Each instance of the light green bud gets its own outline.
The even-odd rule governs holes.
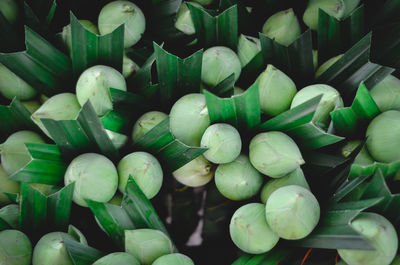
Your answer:
[[[107,255],[101,258],[92,264],[93,265],[124,265],[122,264],[131,265],[140,265],[139,261],[131,254],[123,252],[116,252]]]
[[[195,34],[195,28],[191,15],[190,11],[186,4],[187,2],[182,2],[178,10],[175,20],[175,25],[174,23],[175,28],[181,31],[187,35],[191,35]],[[201,8],[201,5],[197,3],[193,2],[188,2],[191,4],[194,6]]]
[[[238,49],[238,56],[242,66],[243,67],[247,65],[261,50],[261,47],[260,40],[257,38],[252,37],[241,34],[239,38],[237,51]]]
[[[400,79],[399,79],[392,75],[389,75],[371,89],[370,93],[373,99],[378,106],[381,111],[384,112],[388,110],[400,110]]]
[[[143,136],[157,125],[168,117],[168,115],[162,112],[156,111],[151,111],[146,113],[139,117],[139,118],[135,123],[133,127],[132,138],[133,142],[137,141],[137,140]]]
[[[64,43],[67,47],[70,53],[71,53],[72,49],[72,41],[71,26],[69,23],[67,26],[63,27],[63,30],[61,34],[62,39]],[[85,29],[93,33],[98,35],[100,34],[98,29],[97,26],[90,21],[88,20],[79,20],[79,21]]]
[[[23,233],[17,230],[5,230],[0,232],[0,260],[2,265],[27,265],[31,264],[32,248],[31,242],[27,236]]]
[[[191,187],[198,187],[203,186],[210,182],[213,177],[215,172],[215,168],[212,163],[205,159],[203,155],[201,155],[173,172],[173,175],[176,180],[182,184]]]
[[[318,23],[319,9],[321,9],[331,16],[335,17],[337,19],[341,19],[345,14],[345,5],[343,0],[310,0],[306,9],[303,15],[303,20],[306,25],[313,30],[318,30]]]
[[[188,256],[178,253],[174,253],[172,254],[164,255],[155,260],[152,265],[194,265],[194,263]]]
[[[36,90],[15,74],[5,66],[0,63],[0,93],[6,98],[11,100],[15,97],[21,100],[28,100],[33,98],[37,94]]]
[[[8,179],[8,175],[4,169],[3,168],[1,164],[0,165],[0,205],[6,204],[11,202],[9,198],[2,192],[13,193],[19,193],[20,189],[20,185],[19,182],[11,180]]]
[[[17,20],[19,11],[18,8],[17,1],[15,0],[0,0],[0,11],[7,20],[12,24],[14,24]]]
[[[329,59],[320,66],[315,73],[315,78],[317,78],[319,77],[334,64],[341,58],[342,58],[343,54],[339,54],[341,55],[338,55]]]
[[[8,225],[14,229],[17,229],[19,226],[19,221],[20,209],[18,204],[11,204],[6,206],[5,206],[0,209],[0,219],[1,219],[7,223]]]
[[[134,61],[124,54],[123,59],[123,66],[122,71],[124,78],[127,78],[132,75],[136,73],[139,69],[140,68]]]
[[[121,147],[125,146],[129,139],[126,135],[109,130],[105,129],[106,134],[107,134],[114,146],[117,150],[123,148]]]

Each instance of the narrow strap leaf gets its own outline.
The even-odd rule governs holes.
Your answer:
[[[68,224],[68,234],[72,236],[74,238],[79,242],[83,244],[87,245],[87,241],[86,238],[80,230],[74,226],[70,224],[69,226]]]
[[[8,106],[0,105],[0,125],[1,123],[0,131],[2,135],[8,135],[13,132],[22,129],[31,129],[29,130],[37,129],[36,125],[33,122],[30,117],[31,114],[21,102],[15,97]]]
[[[75,182],[63,187],[63,188],[47,197],[47,218],[49,226],[57,230],[61,231],[66,229],[69,223],[72,204],[73,194],[74,190],[74,186]]]
[[[275,265],[277,264],[285,258],[289,256],[293,252],[289,248],[281,247],[282,246],[278,246],[276,247],[264,254],[256,255],[251,255],[253,256],[246,254],[242,255],[239,259],[235,261],[232,265]]]
[[[211,87],[208,89],[209,91],[217,96],[222,97],[231,97],[234,93],[235,77],[234,73],[233,73],[214,87]]]
[[[127,79],[127,83],[128,89],[133,89],[136,91],[140,91],[141,94],[145,94],[145,91],[152,85],[151,70],[156,58],[155,53],[152,53],[147,59],[137,72],[133,75],[129,76]]]
[[[68,252],[69,256],[70,256],[74,264],[75,265],[91,265],[97,260],[106,255],[102,252],[85,244],[80,243],[76,241],[68,239],[64,239],[64,243]]]

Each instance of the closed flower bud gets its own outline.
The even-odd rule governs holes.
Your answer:
[[[0,232],[0,258],[1,264],[8,265],[27,265],[31,264],[32,248],[31,243],[29,239],[24,233],[17,230],[4,230]],[[41,265],[47,265],[42,263]]]
[[[201,155],[173,172],[173,175],[177,181],[184,185],[191,187],[199,187],[204,185],[210,182],[214,176],[215,170],[215,166]]]
[[[143,136],[152,129],[158,124],[162,121],[166,119],[168,115],[162,112],[158,111],[151,111],[144,114],[138,118],[133,127],[132,138],[133,142],[137,141],[137,140]]]
[[[119,265],[123,264],[136,265],[140,265],[139,261],[131,254],[123,252],[116,252],[107,255],[101,258],[92,264],[93,265]]]
[[[333,57],[329,59],[320,66],[315,73],[315,78],[317,78],[319,77],[334,64],[344,55],[342,54],[339,55],[334,57]]]
[[[6,98],[11,100],[15,97],[21,100],[28,100],[32,98],[37,94],[36,90],[15,74],[5,66],[0,63],[0,93]]]
[[[241,34],[239,38],[237,51],[238,49],[238,56],[242,66],[243,67],[247,65],[261,50],[261,47],[260,40],[257,38],[252,37]]]
[[[376,103],[381,111],[384,112],[388,110],[400,110],[400,80],[393,75],[389,75],[371,89],[370,93],[373,99]]]
[[[155,260],[152,265],[194,265],[194,263],[188,256],[178,253],[172,253],[174,254],[170,254],[164,255]]]
[[[176,16],[176,20],[174,25],[176,29],[177,29],[188,35],[192,35],[195,34],[195,28],[189,8],[187,6],[186,2],[182,2],[179,8]],[[188,2],[194,6],[201,8],[201,5],[197,3],[193,2]]]

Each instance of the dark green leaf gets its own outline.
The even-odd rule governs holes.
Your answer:
[[[381,64],[393,67],[397,69],[400,67],[400,21],[392,25],[384,26],[375,29],[372,41],[372,50],[371,54],[373,59]]]
[[[206,90],[202,91],[206,97],[206,101],[211,123],[220,122],[225,122],[239,128],[250,129],[260,124],[261,120],[261,115],[258,88],[258,80],[250,87],[244,93],[227,98],[221,98]]]
[[[0,231],[11,229],[13,228],[6,222],[6,221],[1,218],[0,219]]]
[[[217,86],[210,88],[208,88],[209,91],[217,96],[222,97],[231,97],[234,93],[235,78],[234,74],[232,74],[218,84]]]
[[[263,55],[261,51],[257,54],[256,54],[254,58],[242,68],[241,74],[239,78],[238,83],[241,85],[250,85],[249,82],[253,82],[253,80],[256,80],[259,75],[265,68],[264,66]]]
[[[17,50],[20,45],[18,35],[16,30],[15,29],[4,16],[1,11],[0,14],[0,40],[1,38],[0,47],[0,52],[9,52]]]
[[[379,169],[385,177],[394,175],[396,172],[400,170],[400,161],[396,161],[391,163],[384,163],[375,161],[374,163],[366,165],[360,164],[354,164],[351,166],[350,177],[361,176],[370,176],[374,174]]]
[[[49,43],[29,28],[25,26],[25,37],[26,51],[11,53],[0,53],[0,62],[33,87],[40,92],[48,96],[54,95],[70,89],[71,62],[68,57],[55,48]]]
[[[292,251],[290,249],[277,246],[271,250],[264,254],[257,255],[251,256],[247,254],[245,254],[235,261],[232,265],[275,265],[291,254]]]
[[[333,197],[333,201],[338,202],[351,192],[368,178],[368,176],[358,176],[358,177],[351,179],[346,180],[346,182],[340,187],[338,191],[336,191]]]
[[[155,60],[155,53],[152,54],[152,55],[148,57],[144,64],[141,67],[135,74],[130,76],[127,78],[127,82],[128,90],[135,91],[140,91],[141,94],[145,94],[145,91],[152,85],[151,72],[152,65],[154,64]]]
[[[31,0],[24,2],[24,3],[29,6],[30,10],[33,12],[40,22],[47,22],[48,25],[51,21],[54,14],[54,9],[56,8],[56,4],[54,0]]]
[[[122,72],[122,62],[124,50],[124,25],[122,25],[117,28],[110,34],[100,36],[87,30],[71,12],[70,15],[71,25],[72,53],[72,58],[73,68],[75,75],[79,75],[84,70],[94,65],[100,64],[110,66]]]
[[[289,76],[297,83],[296,85],[300,87],[308,83],[313,79],[314,71],[312,49],[312,37],[311,30],[307,30],[297,39],[287,47],[278,43],[274,40],[259,32],[259,36],[261,44],[261,48],[263,56],[264,64],[272,64]]]
[[[81,243],[86,245],[87,243],[86,237],[83,234],[79,229],[72,225],[69,225],[68,228],[68,234],[72,236],[75,240]]]
[[[398,15],[400,11],[400,3],[396,0],[386,0],[388,1],[383,1],[384,2],[383,6],[377,13],[376,17],[372,18],[376,24],[381,24],[391,22],[396,20],[399,21],[399,17]],[[382,1],[378,2],[382,3]]]
[[[169,102],[170,100],[178,98],[183,95],[191,93],[198,92],[200,88],[203,50],[200,50],[186,58],[182,59],[166,51],[157,44],[153,43],[155,54],[158,79],[161,102]]]
[[[105,255],[104,253],[87,245],[78,242],[73,240],[66,239],[65,238],[64,243],[69,254],[74,264],[75,265],[90,265]]]
[[[39,144],[27,143],[26,147],[32,159],[22,168],[9,177],[12,180],[26,182],[32,182],[37,183],[50,184],[55,185],[62,181],[66,170],[68,165],[63,161],[62,156],[59,149],[56,145],[44,144]]]
[[[208,12],[202,8],[197,7],[189,3],[186,3],[189,9],[192,17],[196,32],[199,44],[203,47],[208,47],[220,45],[229,47],[234,50],[236,50],[238,41],[238,11],[237,4],[227,9],[218,15],[212,15]]]
[[[59,231],[61,230],[65,230],[69,223],[72,203],[74,188],[75,183],[71,183],[58,191],[52,194],[47,197],[47,216],[48,224],[53,228]]]

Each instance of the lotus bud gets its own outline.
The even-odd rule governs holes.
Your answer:
[[[64,43],[70,52],[71,54],[72,48],[72,41],[71,26],[69,23],[67,26],[63,27],[63,30],[61,34],[62,39]],[[90,21],[88,20],[79,20],[79,21],[85,29],[93,33],[98,35],[100,34],[98,29],[97,26]]]
[[[201,78],[202,82],[211,87],[213,87],[217,85],[231,75],[234,74],[234,81],[236,82],[240,76],[241,70],[241,63],[238,57],[234,51],[229,48],[221,46],[217,46],[207,49],[203,54]]]
[[[251,203],[243,206],[236,210],[231,219],[229,229],[231,238],[235,245],[243,251],[252,254],[259,254],[264,253],[272,249],[276,245],[279,240],[278,235],[273,232],[266,221],[265,210],[265,206],[260,203]]]
[[[124,47],[127,48],[137,43],[141,38],[145,30],[146,26],[146,22],[145,17],[142,11],[138,6],[133,3],[129,1],[113,1],[104,6],[101,10],[98,19],[98,25],[101,35],[105,35],[110,33],[120,26],[121,24],[125,24],[124,37]]]
[[[170,254],[162,256],[155,260],[152,264],[153,265],[194,265],[194,263],[188,256],[178,253],[172,253],[174,254]]]
[[[1,164],[0,165],[0,205],[10,203],[10,200],[7,195],[4,194],[4,192],[9,193],[19,193],[20,189],[20,185],[19,182],[13,181],[8,179],[8,175],[4,169],[3,168]]]
[[[118,89],[123,91],[127,91],[126,83],[123,75],[116,70],[108,66],[100,65],[96,65],[85,70],[80,76],[76,85],[76,94],[79,104],[82,106],[89,100],[94,109],[98,116],[103,116],[109,111],[113,109],[112,101],[109,90],[111,88]]]
[[[305,188],[309,190],[310,190],[310,188],[308,184],[301,168],[297,168],[296,170],[285,176],[281,178],[268,180],[263,187],[261,191],[261,201],[265,204],[272,193],[278,189],[285,186],[293,185],[297,185]]]
[[[148,265],[152,264],[155,260],[164,255],[173,253],[173,246],[171,240],[162,232],[158,230],[150,229],[136,229],[134,230],[125,230],[125,251],[132,254],[139,260],[140,264],[144,265]]]
[[[299,168],[304,162],[299,149],[295,142],[287,135],[281,132],[275,131],[261,133],[252,138],[249,148],[249,155],[251,163],[258,171],[273,178],[280,178]]]
[[[382,162],[388,163],[395,162],[400,160],[400,111],[393,110],[389,110],[380,114],[372,120],[367,129],[366,134],[367,139],[366,144],[368,150],[372,157],[376,160]]]
[[[312,50],[313,59],[313,63],[314,71],[318,68],[318,50]]]
[[[48,137],[52,138],[50,134],[40,119],[52,119],[57,121],[60,120],[71,120],[75,119],[78,115],[81,108],[79,103],[75,94],[69,93],[61,93],[50,98],[37,110],[31,115],[31,118],[38,126]]]
[[[15,0],[0,0],[0,13],[8,20],[10,24],[14,24],[17,20],[18,16],[18,8],[17,1]]]
[[[33,98],[37,94],[36,90],[15,74],[5,66],[0,63],[0,93],[6,98],[11,100],[15,97],[21,100],[28,100]]]
[[[339,107],[343,107],[343,101],[338,91],[332,87],[324,84],[316,84],[305,87],[297,92],[291,104],[291,109],[319,95],[323,95],[313,117],[312,121],[318,126],[322,128],[327,128],[330,121],[330,114],[334,109]]]
[[[300,25],[296,16],[292,8],[285,10],[276,13],[267,19],[262,28],[262,32],[271,39],[273,39],[281,45],[288,46],[294,42],[301,34],[301,30]]]
[[[92,264],[93,265],[119,265],[123,264],[130,265],[140,265],[139,261],[131,254],[123,252],[116,252],[107,255],[101,258]]]
[[[65,174],[64,181],[66,186],[75,181],[75,185],[73,197],[73,201],[77,204],[84,207],[89,207],[84,199],[87,199],[98,202],[107,202],[111,200],[116,192],[118,184],[118,173],[113,163],[107,158],[105,156],[93,153],[86,153],[74,158],[68,167]]]
[[[246,91],[241,88],[236,86],[235,86],[234,87],[234,95],[238,95],[243,93]]]
[[[219,164],[229,163],[236,159],[239,155],[241,151],[242,142],[241,141],[240,135],[236,128],[228,124],[222,123],[218,123],[212,125],[207,128],[202,137],[201,142],[201,147],[209,149],[203,154],[206,159],[214,163]]]
[[[121,147],[125,146],[129,139],[126,135],[109,130],[105,129],[106,134],[107,134],[114,146],[117,150],[123,148]]]
[[[17,229],[19,226],[19,211],[20,209],[18,204],[9,204],[11,205],[4,206],[4,207],[0,209],[0,219],[7,223],[8,225],[14,229]]]
[[[123,64],[122,71],[124,78],[127,78],[137,72],[139,69],[140,68],[134,61],[124,54],[123,59]]]
[[[157,194],[161,188],[163,180],[163,172],[160,164],[156,158],[152,155],[148,153],[144,152],[134,152],[129,154],[122,158],[117,167],[118,168],[119,182],[119,190],[124,194],[129,176],[133,176],[132,177],[148,199],[150,199],[157,195]]]
[[[187,2],[182,2],[177,12],[175,24],[174,23],[175,28],[181,31],[187,35],[191,35],[195,34],[195,28],[191,15],[190,11],[186,4]],[[196,7],[201,8],[201,5],[197,3],[193,2],[189,2],[191,4]]]
[[[34,248],[33,253],[32,265],[55,265],[53,264],[62,265],[74,265],[74,263],[69,255],[66,247],[64,241],[67,240],[77,241],[74,237],[69,234],[62,232],[53,232],[45,235],[40,239]]]
[[[252,166],[247,156],[245,155],[241,155],[232,162],[226,164],[222,164],[217,167],[215,174],[215,183],[217,188],[221,194],[231,200],[244,200],[250,198],[258,193],[261,187],[263,182],[263,178],[261,174]]]
[[[238,49],[238,56],[242,66],[243,67],[249,63],[261,50],[261,47],[260,40],[257,38],[252,37],[241,34],[239,38],[237,51]]]
[[[31,242],[27,236],[23,233],[17,230],[4,230],[0,232],[0,258],[1,264],[8,265],[27,265],[31,264],[32,248]]]
[[[195,2],[203,6],[207,6],[210,5],[216,1],[214,0],[192,0]]]
[[[375,213],[361,212],[351,223],[351,227],[365,238],[376,250],[339,249],[338,252],[341,258],[350,265],[390,265],[396,255],[398,247],[398,239],[396,230],[390,222],[384,217]]]
[[[306,25],[313,30],[318,30],[319,9],[321,9],[331,16],[335,17],[337,19],[341,19],[345,14],[345,5],[343,0],[310,0],[306,9],[303,15],[303,20]]]
[[[3,168],[8,175],[12,175],[21,169],[31,160],[31,156],[25,144],[28,143],[34,143],[43,144],[45,143],[41,136],[34,132],[30,131],[18,131],[9,136],[4,143],[0,145],[1,161]]]
[[[288,185],[290,186],[285,186],[278,189],[271,194],[266,203],[265,209],[267,222],[273,231],[280,237],[289,240],[295,240],[304,238],[311,233],[319,222],[320,214],[320,209],[318,201],[312,193],[307,189],[303,187],[295,185]]]
[[[139,117],[139,118],[135,123],[133,128],[132,137],[133,142],[137,141],[137,140],[143,136],[157,125],[168,117],[168,115],[162,112],[156,111],[151,111],[146,113]]]
[[[297,90],[295,85],[293,81],[284,73],[270,64],[269,64],[264,72],[258,77],[259,83],[258,87],[259,91],[260,103],[261,111],[271,116],[275,116],[289,109],[293,98],[296,94]]]
[[[334,64],[341,58],[342,58],[343,54],[340,54],[340,55],[333,57],[328,60],[321,65],[317,70],[315,74],[315,78],[317,78],[319,77]]]
[[[211,181],[213,177],[215,172],[215,168],[212,163],[205,159],[203,155],[201,155],[173,172],[173,175],[176,180],[182,184],[191,187],[198,187],[203,186]]]
[[[188,94],[178,99],[172,107],[170,113],[170,129],[175,138],[190,146],[200,146],[200,142],[203,134],[210,124],[210,121],[208,111],[206,104],[205,96],[203,94],[191,93],[193,94]]]
[[[381,111],[384,112],[388,110],[400,110],[400,79],[399,79],[392,75],[389,75],[371,89],[370,93],[373,99],[376,103]]]

